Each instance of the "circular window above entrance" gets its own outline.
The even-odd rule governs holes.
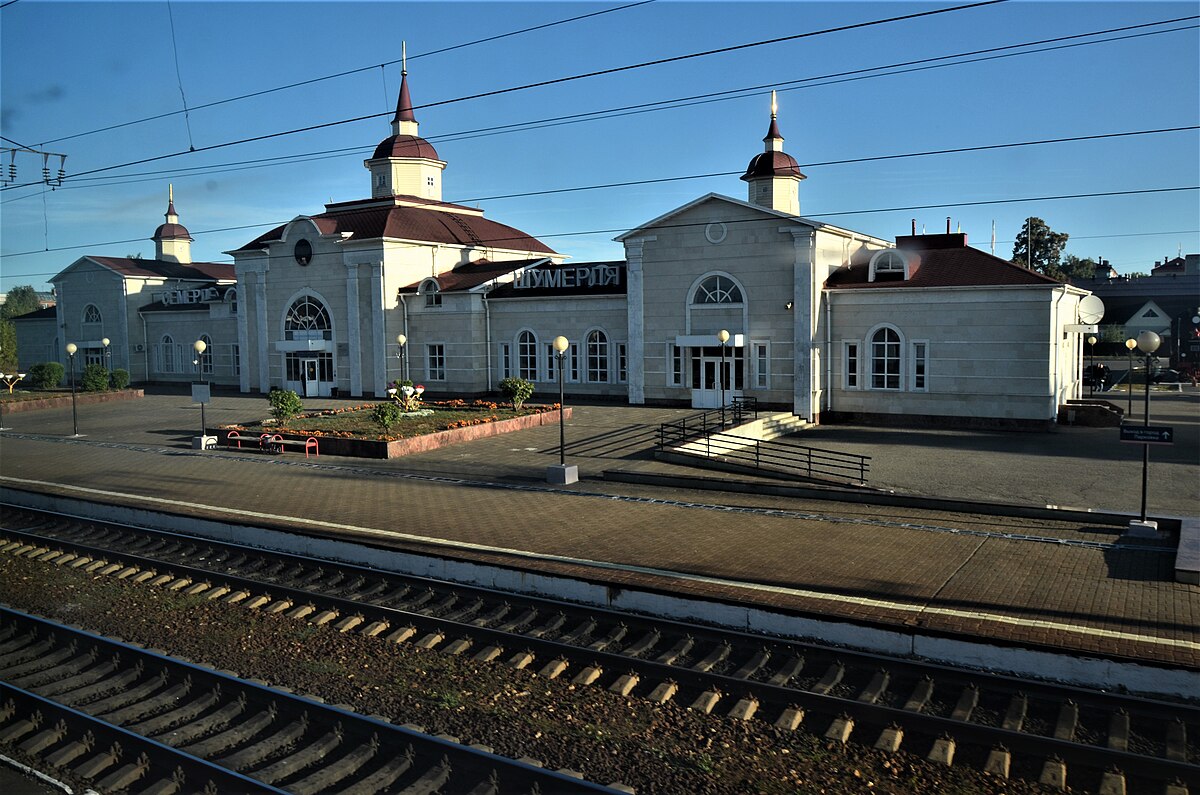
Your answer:
[[[705,230],[705,236],[709,243],[716,244],[723,242],[727,235],[727,228],[725,223],[721,222],[714,222],[706,225]]]

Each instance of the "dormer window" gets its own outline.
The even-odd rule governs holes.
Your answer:
[[[421,283],[418,292],[425,296],[425,306],[430,308],[435,307],[440,307],[442,304],[442,299],[437,282],[432,279],[428,279]]]
[[[911,275],[909,261],[905,255],[894,249],[888,249],[876,253],[870,260],[869,282],[886,281],[903,281],[909,279]]]

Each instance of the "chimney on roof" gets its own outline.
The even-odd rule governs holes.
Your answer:
[[[914,237],[916,234],[916,220],[914,217],[911,221],[911,233]]]
[[[951,234],[951,217],[948,216],[946,219],[946,234]]]

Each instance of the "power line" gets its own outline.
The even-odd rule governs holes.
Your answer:
[[[639,0],[641,1],[602,10],[478,39],[410,56],[408,60],[412,61],[473,46],[611,13],[626,10],[656,2],[656,0]],[[374,70],[397,64],[401,61],[397,59],[288,84],[194,106],[190,110],[195,111],[232,103],[269,94]],[[52,139],[48,143],[73,139],[178,115],[186,111],[172,111]]]
[[[697,58],[862,28],[1005,3],[1010,0],[984,0],[974,3],[851,24],[699,52],[676,56],[526,84],[414,106],[414,109],[445,105],[606,75],[613,74]],[[174,152],[80,172],[72,176],[85,176],[195,153],[209,151],[352,123],[389,115],[391,112],[371,114],[225,142],[183,151]]]

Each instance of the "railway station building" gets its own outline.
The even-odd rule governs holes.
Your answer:
[[[304,396],[383,397],[390,383],[408,378],[424,385],[430,398],[483,396],[509,375],[529,379],[543,397],[555,393],[559,372],[552,340],[561,335],[570,341],[561,363],[566,391],[573,396],[707,408],[741,395],[814,421],[839,418],[1046,424],[1055,421],[1060,404],[1082,395],[1079,302],[1087,293],[972,248],[962,233],[879,237],[806,218],[801,214],[799,165],[784,149],[774,104],[761,151],[752,154],[743,176],[744,199],[709,193],[620,234],[624,260],[576,263],[529,234],[485,217],[484,211],[441,201],[446,160],[418,132],[405,74],[390,132],[364,163],[370,182],[369,198],[326,205],[321,213],[299,216],[230,252],[234,264],[191,261],[189,235],[169,194],[166,221],[155,231],[155,260],[84,255],[52,279],[58,298],[53,317],[17,324],[23,366],[64,357],[63,345],[74,340],[85,359],[128,369],[135,382],[189,382],[198,377],[251,394],[287,387]],[[196,356],[192,343],[204,339],[206,352]]]

